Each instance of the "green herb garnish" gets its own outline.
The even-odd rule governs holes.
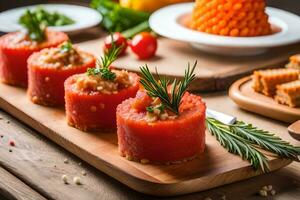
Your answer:
[[[33,14],[39,23],[40,24],[44,26],[61,26],[73,24],[75,23],[75,21],[68,17],[60,13],[56,12],[50,12],[44,9],[43,7],[39,6],[34,10],[30,12]],[[22,15],[19,21],[19,23],[23,24],[22,23],[21,21],[22,17],[26,15],[26,13]]]
[[[154,110],[160,110],[158,111],[163,112],[165,110],[165,106],[162,104],[161,104],[154,106],[150,106],[146,107],[146,110],[150,113],[154,113]]]
[[[142,74],[142,78],[140,82],[147,91],[148,95],[152,97],[158,97],[161,101],[163,105],[171,111],[178,115],[179,113],[179,107],[183,96],[186,91],[191,83],[195,78],[195,76],[194,71],[197,64],[197,62],[196,61],[194,65],[191,69],[189,64],[188,63],[188,68],[189,69],[185,70],[185,75],[183,80],[181,81],[176,80],[176,79],[172,81],[170,80],[165,77],[160,77],[157,71],[156,70],[156,74],[158,78],[158,80],[157,81],[151,73],[147,65],[143,67],[140,68]],[[169,95],[169,90],[168,88],[170,84],[170,93]]]
[[[209,132],[214,136],[221,145],[231,153],[239,156],[243,159],[249,161],[255,170],[259,169],[265,172],[269,171],[268,158],[264,152],[266,151],[275,156],[288,159],[295,161],[299,161],[300,157],[300,147],[294,146],[278,137],[274,134],[270,133],[267,131],[261,130],[251,125],[241,121],[238,121],[231,125],[225,124],[213,118],[207,117],[206,120],[206,125]],[[147,66],[141,68],[142,78],[140,82],[143,85],[149,96],[159,98],[163,106],[168,109],[177,114],[183,95],[191,83],[195,78],[194,70],[197,63],[195,64],[191,70],[189,66],[185,73],[184,79],[181,82],[176,80],[172,81],[165,77],[161,78],[156,71],[157,81],[154,77]],[[155,109],[159,109],[155,106],[150,106],[145,109],[150,113],[153,113]]]
[[[39,42],[44,40],[45,38],[45,26],[41,25],[38,20],[36,16],[29,10],[26,10],[24,15],[20,18],[19,22],[25,27],[28,33],[29,38],[34,41],[38,41]]]
[[[65,42],[65,43],[61,45],[60,50],[61,53],[70,52],[73,48],[73,46],[71,42],[69,41]]]
[[[273,153],[278,156],[284,158],[291,159],[289,160],[299,161],[300,151],[300,147],[293,146],[287,142],[276,136],[272,134],[267,131],[261,130],[251,125],[241,121],[237,121],[234,125],[228,125],[221,122],[213,118],[206,117],[206,121],[207,127],[211,134],[216,137],[216,138],[224,148],[225,148],[231,153],[238,155],[243,159],[245,159],[250,162],[254,169],[260,169],[264,172],[269,171],[268,158],[259,150],[264,150]]]
[[[102,78],[106,80],[112,81],[116,78],[116,74],[115,73],[111,71],[110,67],[113,62],[117,59],[123,47],[123,46],[116,47],[116,46],[113,42],[112,48],[109,49],[107,53],[106,52],[102,58],[101,56],[101,61],[97,60],[96,67],[97,68],[88,68],[87,73],[87,75],[91,76],[92,75],[100,75],[101,77]]]
[[[101,26],[103,27],[110,32],[121,32],[134,27],[139,26],[139,32],[144,30],[150,29],[148,24],[143,24],[145,25],[140,27],[141,23],[145,23],[149,19],[150,15],[150,13],[144,12],[122,7],[120,4],[111,0],[92,0],[90,6],[95,9],[102,15],[103,19],[101,22]]]

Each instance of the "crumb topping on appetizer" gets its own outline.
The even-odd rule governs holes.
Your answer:
[[[180,113],[188,109],[190,104],[186,104],[182,105],[181,101],[186,91],[190,84],[195,78],[194,71],[197,63],[197,61],[191,70],[190,65],[185,73],[185,77],[183,81],[179,81],[175,80],[172,82],[158,76],[158,80],[155,79],[149,70],[147,66],[141,68],[142,75],[143,77],[140,82],[144,87],[146,91],[139,91],[136,98],[134,103],[132,105],[133,108],[139,112],[145,112],[145,120],[150,123],[157,121],[173,120],[179,117]]]
[[[80,66],[85,63],[89,62],[91,58],[88,56],[83,52],[81,52],[68,41],[55,48],[42,49],[41,54],[37,59],[37,61],[36,61],[38,65],[48,67],[60,69],[58,68],[68,68],[76,66]]]
[[[79,76],[76,81],[76,89],[80,91],[86,92],[88,91],[93,93],[98,92],[104,94],[115,94],[119,91],[125,88],[131,87],[134,81],[130,75],[126,70],[111,69],[111,65],[117,58],[120,52],[122,47],[113,46],[105,55],[105,56],[101,58],[101,61],[97,61],[96,68],[88,68],[87,73]]]
[[[115,79],[112,81],[103,79],[101,76],[95,75],[86,76],[85,74],[80,75],[78,79],[77,77],[76,84],[76,89],[82,91],[88,91],[99,92],[105,94],[113,94],[118,92],[119,90],[130,87],[133,83],[133,81],[129,74],[126,70],[111,70],[115,75]]]

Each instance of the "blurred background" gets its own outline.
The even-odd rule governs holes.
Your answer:
[[[90,0],[0,0],[0,11],[3,11],[12,8],[28,5],[42,3],[63,3],[87,5],[89,4]],[[300,0],[267,0],[269,6],[276,7],[290,11],[296,14],[300,15]]]

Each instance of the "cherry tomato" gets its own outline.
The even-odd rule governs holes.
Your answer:
[[[126,50],[128,45],[127,42],[126,38],[120,33],[119,32],[115,32],[112,36],[110,35],[105,38],[104,43],[104,48],[103,46],[104,52],[106,52],[111,48],[112,48],[113,41],[115,43],[116,47],[118,47],[123,46],[121,51],[120,54],[120,55],[124,54]]]
[[[132,41],[130,43],[131,50],[137,55],[139,59],[146,59],[150,58],[155,55],[157,48],[157,39],[153,35],[148,32],[142,32],[133,37]]]

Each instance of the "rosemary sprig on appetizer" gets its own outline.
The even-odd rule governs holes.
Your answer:
[[[89,76],[94,75],[100,75],[104,80],[108,80],[112,81],[116,78],[116,74],[115,73],[111,71],[110,67],[113,62],[117,59],[121,51],[123,46],[116,47],[115,43],[114,45],[113,43],[112,48],[109,49],[107,53],[106,52],[102,58],[101,56],[101,61],[97,59],[96,68],[90,68],[86,71]]]
[[[172,81],[166,78],[167,77],[162,77],[158,75],[157,70],[156,73],[158,79],[156,80],[150,71],[147,65],[143,67],[140,68],[142,74],[142,78],[140,82],[147,91],[148,95],[152,97],[158,97],[161,101],[164,106],[174,113],[178,115],[179,113],[179,107],[183,96],[186,91],[195,77],[194,71],[197,64],[197,62],[195,62],[193,67],[191,68],[190,69],[190,64],[188,64],[188,68],[189,69],[185,70],[185,75],[183,80],[179,81],[176,79]],[[169,95],[169,88],[168,90],[169,85],[171,89]],[[151,108],[146,109],[151,111]]]
[[[28,33],[28,35],[31,40],[39,42],[44,40],[45,38],[45,33],[44,35],[45,30],[45,26],[42,26],[36,16],[30,10],[26,10],[25,14],[21,17],[19,22],[25,27]]]
[[[265,151],[272,153],[276,156],[296,161],[299,161],[300,151],[300,147],[296,147],[267,131],[261,130],[251,125],[241,121],[238,121],[231,125],[222,123],[216,119],[207,116],[206,120],[206,124],[209,131],[216,138],[219,143],[231,153],[238,155],[243,159],[248,160],[255,170],[260,169],[264,172],[269,171],[268,159],[264,152]],[[195,78],[194,72],[197,62],[191,69],[189,65],[185,73],[184,79],[181,81],[176,80],[172,81],[164,77],[160,77],[156,71],[157,81],[154,77],[147,66],[141,68],[142,77],[140,82],[141,82],[150,97],[159,98],[161,104],[154,106],[150,106],[146,108],[147,112],[152,113],[156,110],[167,109],[180,116],[179,109],[182,98],[188,87]]]

